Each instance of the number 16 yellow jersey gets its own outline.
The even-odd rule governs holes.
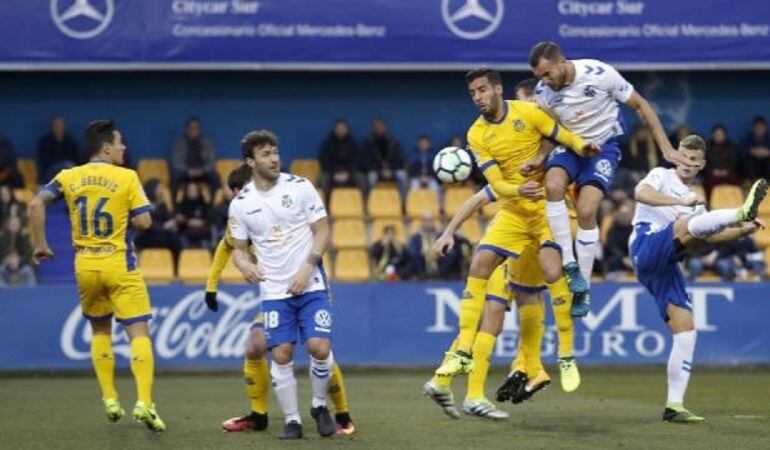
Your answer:
[[[76,253],[76,269],[106,271],[133,271],[136,267],[136,258],[133,247],[133,230],[130,225],[130,218],[152,209],[135,171],[100,161],[91,161],[89,163],[59,172],[49,184],[44,187],[58,198],[64,197],[68,208],[72,229],[72,239]]]

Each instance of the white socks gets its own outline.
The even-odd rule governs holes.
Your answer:
[[[695,216],[690,219],[687,226],[689,233],[696,238],[708,237],[721,231],[728,226],[738,223],[737,214],[737,209],[723,209],[712,211]]]
[[[327,360],[320,360],[310,357],[311,364],[309,369],[313,395],[311,407],[327,406],[327,398],[333,362],[333,354],[330,352]]]
[[[297,384],[293,369],[293,362],[283,365],[278,364],[273,360],[271,368],[271,373],[273,389],[284,414],[286,423],[293,421],[302,423],[300,415],[298,411],[297,390]]]
[[[570,224],[569,213],[564,199],[556,202],[546,201],[546,209],[547,219],[556,243],[561,247],[562,259],[562,264],[564,265],[575,261]]]
[[[577,258],[581,273],[587,284],[590,284],[593,267],[598,248],[599,234],[599,229],[596,227],[590,230],[578,229],[576,237],[576,246]]]
[[[667,404],[683,404],[685,394],[690,376],[697,334],[695,330],[679,333],[673,335],[673,343],[667,367],[668,383],[668,393]]]

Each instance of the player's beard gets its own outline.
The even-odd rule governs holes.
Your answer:
[[[256,170],[258,176],[266,181],[275,182],[280,176],[280,164],[277,170],[273,169],[269,167],[257,167],[257,172]]]

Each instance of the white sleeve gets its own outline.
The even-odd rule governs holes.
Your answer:
[[[237,240],[248,240],[248,231],[243,218],[239,205],[238,200],[234,199],[231,203],[229,209],[229,216],[228,225],[231,237]]]
[[[639,182],[637,186],[645,184],[651,187],[657,191],[660,191],[664,183],[666,173],[664,169],[659,167],[652,170]]]
[[[300,203],[307,216],[308,223],[311,224],[319,220],[327,217],[326,209],[320,196],[312,184],[307,180],[304,182],[300,183],[301,188],[300,197]]]
[[[624,103],[628,101],[634,91],[633,85],[626,80],[616,69],[606,64],[603,64],[599,67],[605,69],[604,73],[599,76],[599,87],[609,93],[612,97],[621,102]]]

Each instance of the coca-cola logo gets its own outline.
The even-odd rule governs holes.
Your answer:
[[[205,306],[203,289],[188,294],[172,306],[153,307],[153,319],[150,323],[150,332],[153,337],[156,358],[165,359],[194,359],[201,356],[214,359],[242,357],[252,321],[258,311],[260,301],[252,290],[235,297],[225,292],[220,291],[217,298],[221,306],[217,314],[210,313]],[[71,311],[62,329],[60,341],[63,354],[71,360],[90,360],[90,345],[92,334],[87,321],[81,314],[81,310],[79,305]],[[112,341],[114,353],[128,359],[130,352],[130,344],[121,326],[113,327]]]

